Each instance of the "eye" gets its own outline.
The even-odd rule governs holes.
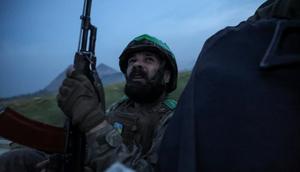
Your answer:
[[[130,57],[128,60],[128,64],[132,64],[132,63],[136,62],[136,58],[134,57]]]
[[[145,61],[149,63],[151,63],[155,61],[155,58],[151,56],[149,56],[145,58]]]

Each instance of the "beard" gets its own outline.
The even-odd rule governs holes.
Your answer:
[[[126,76],[125,94],[131,99],[136,102],[141,103],[150,103],[155,101],[160,98],[165,91],[166,87],[166,85],[163,80],[163,72],[159,69],[154,76],[150,79],[148,78],[147,74],[143,70],[135,67],[128,77]],[[137,75],[138,75],[144,79],[145,79],[145,82],[133,81],[132,79]]]

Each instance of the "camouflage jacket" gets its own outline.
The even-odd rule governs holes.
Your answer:
[[[88,149],[86,162],[87,168],[86,166],[87,171],[103,171],[115,162],[120,162],[137,171],[153,171],[157,162],[157,152],[164,134],[166,128],[176,106],[176,101],[171,99],[165,99],[161,101],[143,108],[135,108],[133,102],[127,98],[125,98],[111,107],[107,112],[107,119],[109,125],[94,132],[87,135],[87,141]]]

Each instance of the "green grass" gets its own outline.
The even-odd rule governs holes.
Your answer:
[[[106,108],[107,108],[119,99],[124,96],[124,83],[118,83],[120,84],[115,84],[108,86],[104,88],[106,104]]]
[[[6,104],[6,105],[19,112],[23,115],[32,119],[36,120],[53,125],[58,126],[63,126],[64,118],[65,120],[63,113],[58,107],[56,103],[56,96],[54,95],[44,95],[46,96],[34,97],[24,98],[11,101]]]
[[[45,95],[37,97],[24,97],[6,102],[3,104],[10,107],[19,112],[25,116],[32,119],[36,120],[56,126],[63,126],[65,118],[63,113],[58,107],[56,103],[56,95],[52,94],[47,94],[49,95]],[[105,87],[105,91],[106,107],[108,107],[114,102],[121,98],[124,94],[123,91],[124,83],[118,83],[120,84],[115,84]],[[177,88],[175,91],[170,94],[170,98],[178,99],[188,80],[190,76],[190,72],[183,72],[179,74]]]
[[[176,91],[175,89],[169,96],[170,98],[174,98],[175,100],[179,100],[178,99],[180,96],[183,90],[187,83],[190,76],[191,72],[187,71],[188,72],[183,72],[179,74],[178,79]]]

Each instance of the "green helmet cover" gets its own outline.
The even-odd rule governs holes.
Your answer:
[[[156,38],[147,34],[143,34],[133,39],[126,47],[121,54],[119,58],[119,62],[120,70],[125,74],[126,74],[127,64],[128,58],[134,53],[142,51],[149,51],[153,52],[157,54],[162,58],[166,60],[167,64],[167,65],[171,71],[171,77],[170,81],[167,85],[167,92],[170,92],[176,89],[177,83],[177,78],[178,72],[176,60],[174,55],[170,49],[167,44]]]

